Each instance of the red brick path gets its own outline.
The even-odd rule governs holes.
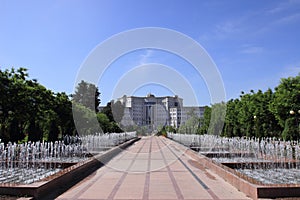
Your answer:
[[[150,200],[154,199],[159,200],[167,200],[184,199],[188,200],[213,199],[249,199],[242,193],[198,162],[189,157],[186,153],[186,149],[181,145],[162,137],[150,136],[152,137],[144,137],[136,143],[111,160],[107,165],[99,169],[94,173],[57,198],[58,200],[75,199],[89,200],[96,199],[117,199],[128,200],[141,199]]]

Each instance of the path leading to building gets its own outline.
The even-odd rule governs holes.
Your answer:
[[[148,200],[152,199],[161,200],[167,200],[184,199],[189,200],[212,199],[216,200],[221,199],[250,199],[217,175],[213,173],[199,162],[190,157],[186,150],[183,146],[163,137],[150,136],[143,138],[111,160],[107,165],[102,167],[92,174],[57,198],[60,200],[72,200],[77,199],[92,200],[111,199],[134,200],[143,199]]]

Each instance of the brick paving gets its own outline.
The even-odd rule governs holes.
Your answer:
[[[186,148],[181,145],[163,137],[150,136],[143,138],[115,157],[110,162],[58,197],[57,200],[69,200],[73,199],[88,200],[114,199],[123,200],[137,200],[141,199],[148,200],[167,200],[184,199],[189,200],[212,199],[216,200],[221,199],[246,199],[250,199],[231,185],[202,165],[199,161],[193,160],[186,152]]]

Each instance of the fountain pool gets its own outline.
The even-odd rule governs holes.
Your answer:
[[[80,137],[74,137],[68,136],[64,138],[64,141],[48,142],[28,142],[21,144],[12,143],[10,142],[6,144],[0,142],[0,183],[29,184],[43,179],[79,162],[85,161],[93,155],[98,154],[133,138],[136,137],[136,132],[129,132],[125,133],[120,133],[100,134],[88,135]]]
[[[298,197],[300,197],[300,145],[299,141],[284,141],[274,138],[255,138],[237,137],[229,138],[212,135],[192,135],[168,133],[169,138],[182,144],[198,153],[198,155],[205,156],[206,161],[200,161],[236,187],[250,196],[254,198]]]

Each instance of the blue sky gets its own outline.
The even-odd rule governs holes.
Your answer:
[[[246,91],[273,88],[279,84],[280,78],[297,75],[300,71],[300,0],[277,1],[273,0],[255,1],[234,0],[214,1],[200,1],[154,0],[150,1],[130,0],[109,0],[105,1],[97,0],[88,0],[26,1],[0,0],[0,69],[24,67],[29,69],[30,78],[36,78],[39,82],[55,92],[65,92],[69,94],[73,92],[75,80],[81,65],[95,47],[115,34],[132,29],[147,27],[160,27],[174,30],[183,33],[198,42],[207,52],[215,63],[223,80],[227,99],[237,98],[241,91]],[[179,73],[186,80],[196,92],[197,103],[201,105],[208,105],[212,102],[205,82],[201,76],[197,74],[191,65],[183,59],[171,53],[153,49],[136,50],[122,56],[108,67],[99,82],[102,104],[105,105],[114,95],[114,90],[120,79],[139,66],[148,63],[159,63]],[[156,81],[151,84],[139,85],[128,95],[145,95],[150,92],[158,96],[165,95],[173,95],[174,91],[166,85],[160,84]],[[196,104],[189,96],[182,96],[186,105]],[[171,75],[167,72],[161,76]]]

